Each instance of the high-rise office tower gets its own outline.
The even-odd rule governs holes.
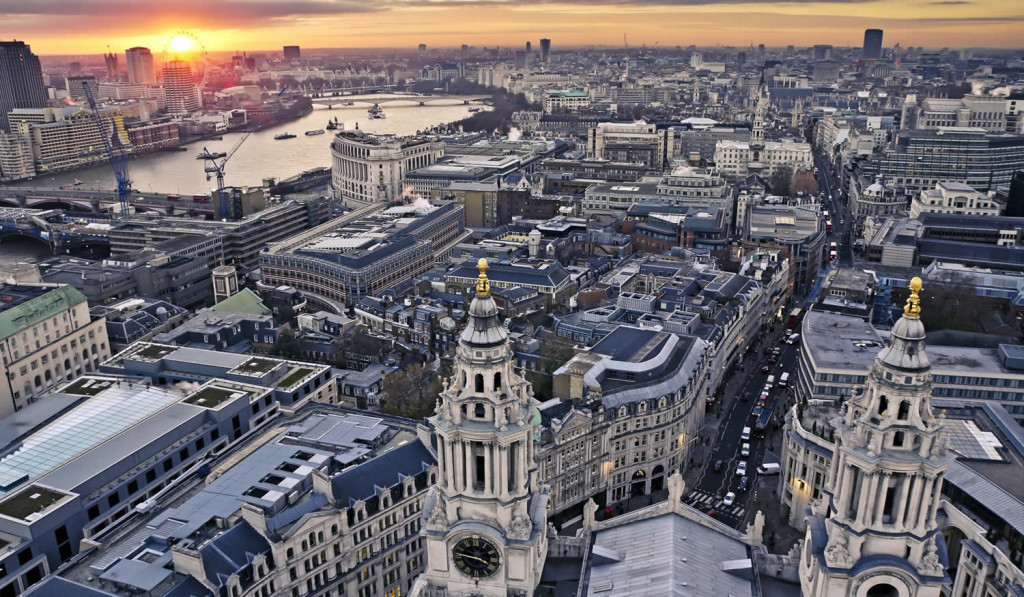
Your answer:
[[[95,76],[88,73],[88,75],[67,76],[66,81],[66,90],[71,98],[82,100],[86,98],[85,90],[84,89],[85,85],[89,85],[91,90],[95,93],[98,89]]]
[[[167,112],[172,113],[186,113],[198,110],[199,104],[196,86],[193,80],[190,65],[185,61],[175,60],[167,63],[163,66],[163,86],[165,91]]]
[[[46,106],[46,96],[40,64],[38,57],[32,53],[29,45],[19,41],[0,42],[0,132],[10,132],[7,113],[14,108],[37,108]]]
[[[422,53],[427,51],[427,45],[422,43],[418,45],[418,52]]]
[[[283,56],[285,60],[296,60],[300,59],[301,55],[300,46],[294,45],[296,46],[283,46]]]
[[[879,29],[867,29],[864,34],[863,51],[862,55],[864,59],[880,59],[882,55],[883,30]]]
[[[827,60],[831,58],[832,50],[833,46],[826,44],[819,44],[813,46],[813,56],[814,60]]]
[[[104,60],[107,73],[107,81],[116,81],[119,75],[118,70],[118,56],[113,53],[104,53]]]
[[[82,66],[80,62],[74,61],[69,64],[69,70],[68,72],[70,76],[78,76],[82,74]]]
[[[550,57],[551,39],[540,39],[541,55],[541,62],[546,63],[550,63]]]
[[[151,52],[148,48],[142,47],[134,47],[126,50],[126,64],[129,82],[134,83],[142,83],[155,84],[157,81],[153,57]]]
[[[532,45],[530,41],[527,41],[525,45],[525,50],[528,54],[531,51],[532,47]]]

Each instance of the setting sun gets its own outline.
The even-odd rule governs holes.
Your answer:
[[[177,35],[171,39],[169,43],[172,50],[176,52],[185,52],[193,48],[194,42],[192,38],[186,35]]]

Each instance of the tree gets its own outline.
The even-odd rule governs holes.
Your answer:
[[[770,183],[772,190],[772,194],[787,197],[791,194],[791,186],[793,175],[793,170],[787,166],[783,166],[776,169],[770,177]]]
[[[387,376],[384,381],[385,398],[381,411],[386,414],[392,414],[414,419],[422,419],[433,414],[436,399],[441,390],[441,384],[439,375],[425,364],[417,363],[395,372]]]
[[[301,356],[302,352],[301,344],[290,328],[286,328],[278,336],[271,350],[271,355],[280,356],[286,358],[297,358]]]
[[[552,334],[549,334],[545,336],[540,348],[540,355],[543,359],[542,368],[545,373],[552,373],[563,365],[575,355],[575,351],[571,343]]]

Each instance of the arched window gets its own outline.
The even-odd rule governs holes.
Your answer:
[[[893,437],[893,441],[892,445],[895,447],[902,447],[905,439],[905,435],[903,431],[896,431]]]
[[[910,402],[905,400],[900,402],[898,409],[897,418],[899,420],[907,420],[909,414]]]
[[[37,375],[34,378],[34,384],[37,388],[42,386],[42,382],[40,377],[41,376]]]
[[[339,530],[339,528],[337,524],[333,524],[331,528],[331,532],[332,536],[337,535]]]
[[[464,371],[461,374],[461,381],[460,386],[462,387],[466,387],[467,383],[467,379],[466,374]]]
[[[479,393],[484,393],[484,379],[482,374],[475,374],[475,391]]]
[[[71,369],[71,365],[70,360],[66,359],[65,358],[64,364],[64,368],[65,370],[69,370]]]
[[[51,371],[47,370],[44,373],[44,378],[46,382],[50,382],[52,379]]]
[[[877,414],[884,414],[887,410],[888,406],[888,402],[887,397],[883,395],[879,399],[878,405]]]
[[[25,382],[24,387],[24,394],[27,398],[28,397],[32,395],[32,388],[30,384],[31,383]]]
[[[89,360],[89,355],[88,350],[83,350],[82,355],[82,357],[83,361],[88,362]]]
[[[502,384],[501,373],[502,372],[498,372],[494,374],[494,389],[496,392],[500,390]]]
[[[474,410],[474,416],[477,418],[483,418],[486,416],[486,412],[485,407],[483,403],[476,403]]]

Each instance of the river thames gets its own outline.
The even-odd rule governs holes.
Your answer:
[[[369,119],[367,114],[368,104],[358,103],[352,106],[336,106],[332,109],[315,105],[313,111],[299,119],[254,132],[241,146],[225,167],[225,184],[231,186],[259,186],[266,177],[283,179],[316,167],[329,166],[331,162],[329,147],[335,130],[322,135],[304,136],[305,131],[325,128],[329,119],[337,118],[347,130],[355,128],[375,133],[411,134],[429,127],[462,119],[471,115],[468,105],[458,104],[418,106],[383,104],[387,119]],[[189,144],[187,152],[154,152],[129,161],[128,167],[133,186],[137,191],[176,194],[204,194],[216,188],[215,180],[207,181],[204,171],[205,162],[194,157],[205,147],[212,152],[229,152],[243,133],[227,133],[222,139]],[[73,185],[76,179],[83,181],[82,189],[116,189],[113,173],[108,164],[11,184],[13,186],[59,187]],[[286,132],[297,135],[293,139],[275,140],[274,136]]]

